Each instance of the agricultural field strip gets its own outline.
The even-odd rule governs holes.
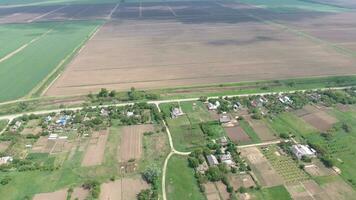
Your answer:
[[[250,17],[263,23],[277,28],[280,28],[293,34],[297,36],[303,37],[317,44],[319,44],[323,45],[328,48],[334,50],[340,54],[349,56],[354,57],[356,56],[356,53],[350,49],[339,46],[338,45],[311,35],[304,32],[304,31],[294,28],[289,25],[271,20],[266,20],[260,17],[253,14],[242,12],[241,13],[248,17]],[[267,9],[265,8],[260,6],[252,5],[254,4],[243,3],[243,4],[259,9]],[[215,1],[213,2],[222,7],[227,7],[229,6]]]
[[[71,53],[70,53],[64,58],[61,61],[52,71],[52,72],[45,77],[36,87],[32,89],[27,96],[31,96],[32,94],[36,92],[49,80],[51,76],[57,72],[60,67],[73,55],[77,52],[78,53],[80,53],[82,49],[86,46],[87,41],[90,41],[96,34],[100,29],[101,25],[99,25],[93,29],[92,33],[88,34],[90,35],[90,38],[88,39],[84,39],[76,48],[75,47]],[[45,93],[55,81],[57,79],[60,77],[61,73],[59,73],[59,75],[55,78],[51,82],[41,93],[41,95]]]
[[[0,63],[4,62],[5,61],[23,50],[31,44],[37,41],[41,38],[48,34],[49,33],[53,31],[53,29],[51,29],[47,31],[41,35],[33,39],[29,42],[23,45],[17,49],[3,57],[3,58],[0,59]]]
[[[59,8],[58,8],[43,14],[27,21],[29,23],[31,23],[46,16],[56,12],[65,8],[69,6],[63,6]]]

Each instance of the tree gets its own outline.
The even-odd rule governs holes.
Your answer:
[[[114,90],[110,91],[109,96],[111,97],[115,97],[116,96],[116,92],[117,91]]]
[[[152,166],[148,168],[142,173],[142,175],[145,181],[152,184],[153,183],[158,179],[159,175],[159,170],[155,167]]]
[[[151,197],[152,193],[150,189],[143,189],[145,190],[141,190],[139,194],[137,195],[137,199],[140,200],[149,200],[153,199]]]
[[[199,165],[199,160],[197,158],[193,157],[189,157],[188,160],[189,166],[192,168],[197,168]]]
[[[109,92],[108,91],[107,89],[103,88],[101,88],[101,89],[97,96],[100,98],[103,98],[108,97]]]
[[[218,167],[211,167],[207,170],[206,174],[209,180],[212,181],[218,181],[222,179],[223,178],[223,174],[222,173]]]

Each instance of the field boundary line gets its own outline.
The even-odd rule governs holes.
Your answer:
[[[112,15],[116,12],[117,8],[120,6],[120,2],[118,3],[117,3],[115,7],[114,7],[106,18],[106,19],[110,20],[108,19],[112,19]]]
[[[100,29],[100,27],[103,25],[97,25],[94,29],[89,35],[90,36],[88,39],[86,38],[64,58],[63,58],[57,66],[53,69],[51,73],[50,73],[34,88],[29,92],[29,94],[24,97],[24,98],[32,96],[35,93],[40,91],[41,89],[41,87],[45,86],[46,82],[48,82],[51,77],[55,74],[59,72],[59,71],[64,65],[68,60],[70,58],[76,54],[81,52],[82,49],[86,46],[85,44],[93,38]],[[54,80],[58,79],[61,74],[60,72],[58,78],[57,77],[49,83],[47,87],[44,88],[40,95],[41,96],[48,90],[50,86],[54,84]]]
[[[65,6],[63,6],[59,8],[53,10],[43,14],[39,16],[34,17],[34,18],[26,21],[29,23],[31,23],[46,16],[56,12],[64,8],[68,7],[67,5]]]
[[[178,16],[174,10],[172,10],[174,9],[170,7],[172,6],[167,5],[168,8],[173,15],[174,17],[178,17]]]
[[[29,42],[23,45],[17,49],[3,57],[3,58],[0,59],[0,63],[1,63],[9,59],[13,56],[20,52],[33,43],[37,41],[43,37],[44,36],[53,31],[53,29],[51,29],[49,30],[37,37],[33,39]]]

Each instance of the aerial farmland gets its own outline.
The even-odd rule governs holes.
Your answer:
[[[13,200],[230,200],[304,200],[308,199],[343,200],[356,199],[355,142],[356,130],[356,5],[354,1],[336,0],[143,0],[0,0],[0,199]]]

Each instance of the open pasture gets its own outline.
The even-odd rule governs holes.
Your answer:
[[[194,176],[194,170],[188,166],[188,160],[184,157],[174,155],[170,159],[167,169],[166,184],[167,199],[174,200],[188,199],[193,200],[198,200],[205,199],[203,194],[200,191],[198,185]],[[215,191],[216,195],[216,189]]]
[[[328,17],[345,13],[345,19],[352,21],[352,15],[343,10],[337,11],[319,12],[315,10],[299,13],[277,13],[272,10],[234,2],[197,1],[193,2],[163,2],[122,3],[113,14],[110,22],[104,25],[96,35],[70,64],[61,77],[50,87],[45,95],[60,95],[83,94],[97,91],[102,87],[119,90],[127,90],[133,86],[142,89],[209,84],[218,83],[248,81],[266,79],[279,79],[297,77],[351,74],[356,73],[354,57],[347,55],[331,42],[322,42],[299,29],[295,30],[289,27],[289,22],[307,23],[310,18],[321,21],[327,25],[333,26],[332,21],[328,21]],[[318,3],[306,3],[308,8],[312,8]],[[286,19],[286,25],[278,23],[278,19]],[[293,4],[295,1],[285,1],[286,4]],[[316,30],[321,26],[312,26]],[[350,24],[346,29],[353,29]],[[273,22],[263,20],[270,18]]]

